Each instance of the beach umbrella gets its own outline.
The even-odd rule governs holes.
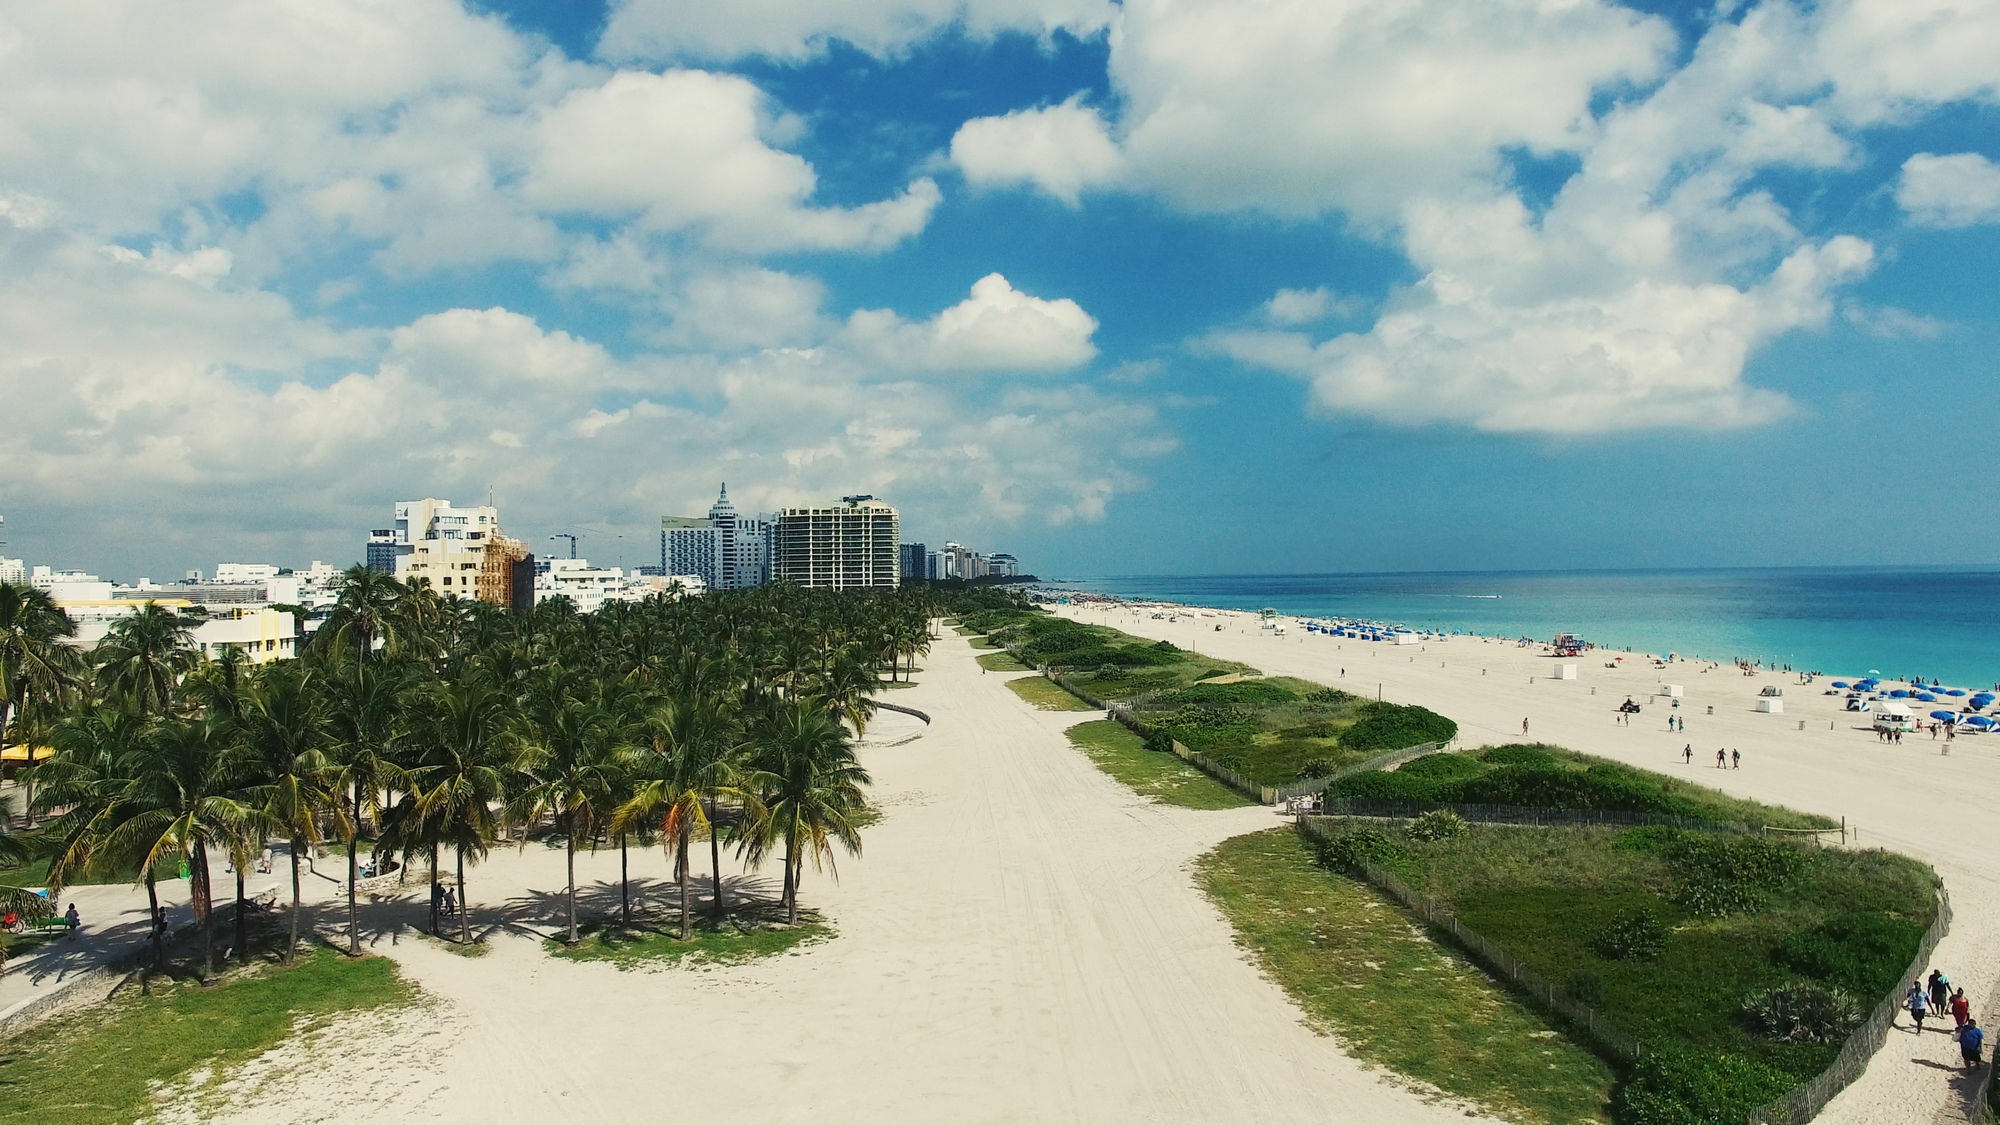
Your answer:
[[[1944,694],[1955,698],[1967,696],[1967,692],[1961,689],[1947,689]]]
[[[1888,692],[1889,698],[1907,698],[1910,693],[1902,689],[1896,689]]]
[[[1929,692],[1920,692],[1915,694],[1914,698],[1923,702],[1935,702],[1936,696]]]
[[[1987,692],[1978,692],[1970,696],[1969,702],[1974,706],[1985,706],[1994,702],[1996,697],[1993,693]]]
[[[1835,681],[1830,685],[1834,688],[1839,689],[1845,689],[1851,686],[1847,681]]]
[[[1947,710],[1934,710],[1928,713],[1930,717],[1941,721],[1949,721],[1956,719],[1955,713]]]
[[[1966,717],[1960,721],[1960,725],[1979,730],[1988,730],[1996,725],[1996,721],[1986,716],[1976,715]]]

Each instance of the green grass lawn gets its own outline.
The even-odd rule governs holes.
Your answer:
[[[1052,681],[1039,676],[1028,676],[1009,681],[1007,686],[1024,700],[1039,709],[1055,711],[1092,711],[1097,709],[1073,695]]]
[[[606,961],[625,971],[652,965],[736,964],[787,953],[832,937],[834,930],[813,911],[801,909],[799,924],[791,926],[727,919],[718,927],[709,918],[697,917],[692,940],[680,941],[677,918],[658,920],[658,927],[624,929],[595,922],[584,925],[578,945],[572,947],[554,938],[543,943],[554,956],[581,961]]]
[[[47,885],[47,874],[50,861],[44,856],[21,866],[0,868],[0,882],[13,886],[39,887]],[[69,882],[72,886],[94,885],[135,884],[140,881],[135,868],[112,871],[83,873]],[[156,876],[161,882],[179,878],[180,868],[177,860],[161,862],[155,865]]]
[[[1916,861],[1879,851],[1823,850],[1757,836],[1724,836],[1657,829],[1475,827],[1462,835],[1431,841],[1414,840],[1401,831],[1360,830],[1387,840],[1376,860],[1431,897],[1448,904],[1461,921],[1535,971],[1596,1008],[1649,1049],[1668,1047],[1687,1052],[1703,1067],[1728,1067],[1748,1077],[1730,1111],[1736,1119],[1824,1068],[1837,1052],[1841,1035],[1823,1042],[1779,1042],[1752,1032],[1740,1015],[1746,996],[1803,981],[1837,987],[1864,1013],[1896,988],[1935,912],[1931,869]],[[1654,949],[1638,955],[1609,946],[1609,937],[1643,914],[1653,919]],[[1710,1096],[1713,1079],[1696,1076],[1682,1086],[1648,1078],[1647,1092],[1686,1105]],[[1622,1121],[1667,1121],[1678,1116],[1621,1116]]]
[[[1105,772],[1140,794],[1168,804],[1195,809],[1239,808],[1254,803],[1172,754],[1147,750],[1137,736],[1116,720],[1098,720],[1075,725],[1066,732],[1071,742]]]
[[[1004,672],[1033,670],[1027,665],[1022,663],[1009,652],[990,652],[977,658],[978,663],[989,671],[1000,671]]]
[[[301,1024],[319,1024],[341,1014],[409,1003],[417,995],[385,958],[348,959],[329,949],[307,951],[294,968],[265,964],[213,988],[154,979],[147,995],[133,987],[104,1005],[52,1019],[0,1045],[0,1122],[124,1125],[155,1113],[153,1088],[175,1084],[197,1069],[237,1066],[284,1041]]]
[[[1837,828],[1838,820],[1734,797],[1685,780],[1545,744],[1520,744],[1432,755],[1390,771],[1355,774],[1334,783],[1328,793],[1346,797],[1420,801],[1435,804],[1493,804],[1576,810],[1610,810],[1704,819],[1761,823],[1780,828]]]
[[[1197,863],[1200,884],[1230,919],[1240,942],[1304,1012],[1314,1029],[1337,1036],[1351,1053],[1513,1121],[1541,1125],[1604,1121],[1614,1075],[1604,1062],[1575,1044],[1457,955],[1420,935],[1405,913],[1361,883],[1318,867],[1298,832],[1282,828],[1228,840]]]

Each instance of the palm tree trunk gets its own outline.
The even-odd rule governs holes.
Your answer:
[[[796,839],[796,826],[788,828],[785,840],[783,902],[787,910],[787,923],[796,921],[796,885],[794,855]]]
[[[716,803],[710,800],[708,812],[711,848],[713,883],[713,911],[716,922],[719,926],[724,915],[724,891],[720,872],[719,849],[719,827],[716,821]]]
[[[25,796],[26,802],[24,807],[25,829],[31,832],[34,828],[34,787],[32,770],[35,764],[35,749],[30,738],[27,748],[27,758],[26,765],[29,770]],[[0,726],[0,733],[4,733],[4,726]]]
[[[353,801],[354,819],[350,829],[348,844],[349,876],[348,885],[348,922],[350,934],[350,956],[360,955],[359,943],[356,883],[358,879],[358,838],[360,831],[360,817],[361,801],[359,780],[355,780],[353,787]]]
[[[631,917],[627,839],[622,832],[619,837],[621,868],[621,903],[622,925],[630,926]]]
[[[462,846],[456,849],[457,859],[458,909],[460,920],[460,944],[469,944],[469,895],[466,887],[464,873],[464,854]]]
[[[688,857],[691,830],[691,826],[684,823],[677,833],[678,873],[681,901],[681,940],[685,942],[692,939],[690,877]]]
[[[164,935],[158,921],[160,911],[157,894],[155,877],[149,862],[146,879],[146,884],[149,900],[149,925],[152,931],[156,968],[163,971],[165,967],[164,948]]]
[[[295,837],[290,844],[290,861],[291,877],[294,899],[291,913],[290,934],[286,958],[286,963],[291,963],[295,960],[300,928],[301,903],[302,899],[300,869],[300,853],[304,845]]]
[[[245,875],[242,863],[237,863],[235,872],[236,878],[236,912],[234,924],[236,952],[239,963],[247,963],[246,920],[245,916],[247,906],[245,882]]]
[[[203,939],[203,970],[201,980],[205,985],[213,975],[213,895],[205,842],[197,841],[195,846],[194,865],[191,871],[190,889],[197,913],[202,923]]]
[[[441,882],[439,875],[438,859],[439,845],[434,841],[430,846],[430,872],[433,884],[431,895],[430,918],[432,936],[441,936],[441,923],[439,911]]]
[[[568,943],[575,946],[579,938],[578,929],[575,870],[575,839],[572,831],[568,839],[566,850],[567,854],[568,891]]]

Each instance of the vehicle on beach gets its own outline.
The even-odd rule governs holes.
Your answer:
[[[1572,657],[1582,654],[1587,646],[1580,636],[1570,633],[1558,633],[1551,643],[1554,654],[1559,657]]]
[[[1915,732],[1915,720],[1908,707],[1900,703],[1883,702],[1872,711],[1873,728],[1879,731]]]

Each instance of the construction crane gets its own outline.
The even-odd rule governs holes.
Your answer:
[[[577,545],[579,536],[571,533],[560,533],[549,536],[550,540],[567,539],[570,547],[569,558],[573,560],[577,558]]]

